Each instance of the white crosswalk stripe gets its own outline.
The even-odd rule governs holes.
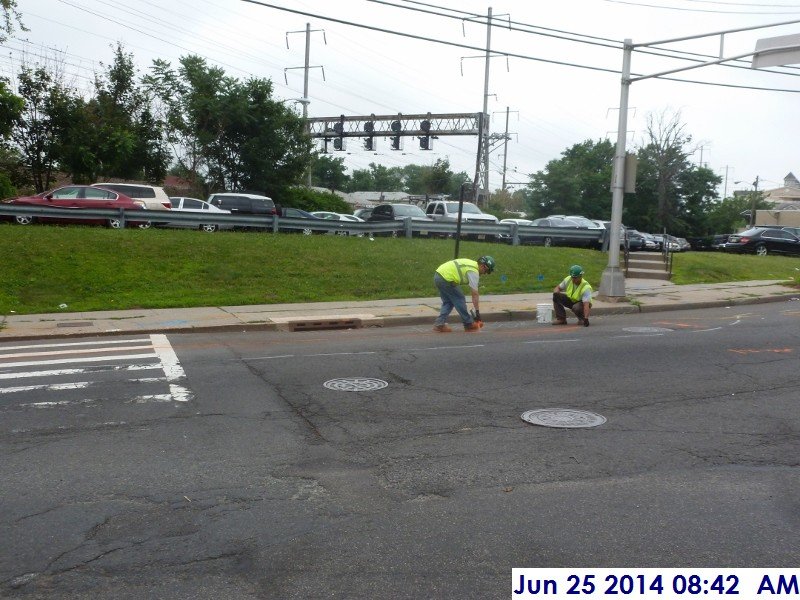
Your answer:
[[[186,403],[194,397],[186,385],[186,375],[166,335],[155,334],[134,339],[124,339],[0,346],[0,409],[53,408],[81,405],[96,405],[116,400],[135,405],[149,403]],[[112,390],[106,398],[100,397],[68,397],[70,392],[92,389]],[[151,376],[131,377],[134,373],[152,371]],[[119,389],[141,391],[125,395]],[[50,394],[63,396],[53,399]]]

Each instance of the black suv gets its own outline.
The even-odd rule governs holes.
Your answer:
[[[373,208],[371,214],[367,220],[369,222],[373,222],[398,221],[410,217],[412,221],[421,221],[431,223],[432,221],[419,206],[412,204],[381,204]],[[400,233],[396,230],[391,232],[375,233],[375,235],[389,235],[396,238]],[[413,236],[428,236],[429,232],[425,230],[423,231],[414,231]]]

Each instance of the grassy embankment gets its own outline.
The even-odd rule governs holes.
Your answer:
[[[55,312],[65,303],[69,312],[77,311],[356,300],[436,296],[432,278],[435,267],[454,256],[454,240],[366,238],[232,232],[206,233],[188,230],[110,230],[98,227],[62,226],[21,226],[2,224],[0,228],[0,314],[23,314]],[[548,291],[563,277],[572,263],[583,264],[590,282],[597,287],[608,256],[597,251],[568,248],[521,247],[461,241],[460,256],[475,258],[481,254],[491,254],[499,265],[494,275],[482,278],[482,294],[495,294]],[[675,256],[673,281],[679,284],[761,279],[796,279],[800,274],[800,259],[729,255],[716,252],[691,252]]]

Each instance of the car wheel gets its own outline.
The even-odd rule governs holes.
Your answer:
[[[399,232],[396,230],[395,230],[391,232],[390,236],[393,238],[398,238],[399,236]]]
[[[146,221],[148,222],[143,222],[138,224],[138,228],[141,229],[147,229],[151,228],[152,224],[150,221]]]
[[[546,247],[550,247],[553,245],[552,238],[548,237],[546,237],[545,236],[543,245]]]
[[[769,253],[768,252],[766,245],[762,243],[761,243],[757,245],[755,249],[755,253],[759,256],[765,256]]]
[[[15,222],[20,225],[29,225],[33,223],[34,222],[34,218],[30,216],[20,215],[18,215],[14,217]]]
[[[310,228],[306,228],[302,229],[302,234],[305,235],[311,235],[313,234],[313,230]]]
[[[218,226],[214,224],[203,224],[199,226],[199,230],[206,232],[212,233],[218,230]]]
[[[107,220],[107,226],[110,228],[116,229],[120,229],[124,228],[123,222],[121,219],[117,218],[111,218]]]

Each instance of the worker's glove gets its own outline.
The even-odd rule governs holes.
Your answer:
[[[584,327],[588,327],[590,324],[589,319],[584,317],[583,322]]]

